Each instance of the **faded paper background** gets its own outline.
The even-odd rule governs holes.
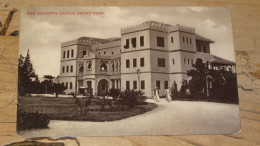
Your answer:
[[[105,6],[110,5],[115,6],[132,6],[136,5],[145,6],[226,6],[231,8],[232,16],[234,43],[236,54],[236,60],[238,77],[239,91],[240,109],[242,132],[236,135],[195,136],[160,136],[124,137],[89,137],[67,138],[52,138],[40,140],[41,141],[50,142],[57,141],[66,143],[68,145],[78,145],[79,143],[82,145],[181,145],[215,145],[219,144],[226,145],[255,145],[260,144],[260,139],[258,138],[260,134],[260,126],[259,122],[260,118],[259,82],[260,52],[259,48],[260,44],[258,40],[260,36],[259,30],[260,22],[259,16],[260,12],[260,2],[256,0],[248,1],[226,0],[218,0],[212,1],[200,0],[179,1],[175,0],[169,1],[111,1],[85,1],[81,0],[75,1],[64,1],[66,0],[56,1],[47,0],[35,1],[25,0],[21,1],[17,0],[2,0],[0,3],[0,20],[3,26],[9,13],[14,7],[18,10],[13,16],[5,35],[0,35],[0,90],[0,145],[20,141],[27,139],[16,135],[16,100],[18,52],[18,44],[19,36],[9,36],[10,34],[19,29],[19,15],[21,7],[26,6]]]

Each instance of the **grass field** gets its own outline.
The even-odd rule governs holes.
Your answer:
[[[44,114],[47,114],[50,118],[52,120],[67,120],[88,121],[111,121],[118,120],[137,115],[144,113],[153,109],[157,107],[157,105],[153,103],[148,103],[145,105],[139,105],[134,108],[128,109],[130,108],[125,108],[125,110],[121,111],[122,110],[116,111],[101,111],[99,106],[94,103],[99,99],[92,99],[91,104],[88,109],[89,109],[89,112],[85,115],[83,115],[79,113],[79,109],[75,103],[75,99],[71,98],[57,98],[47,97],[49,98],[43,97],[20,97],[19,101],[18,110],[20,111],[32,113],[36,112]],[[85,99],[79,99],[80,102],[84,102],[87,100]]]

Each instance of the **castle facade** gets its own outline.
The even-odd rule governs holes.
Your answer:
[[[207,38],[201,36],[195,33],[195,28],[178,25],[174,26],[154,21],[148,21],[141,24],[121,29],[121,38],[103,39],[88,37],[83,37],[70,41],[62,43],[61,46],[60,75],[59,82],[64,83],[67,87],[66,93],[79,93],[81,89],[92,88],[94,95],[96,95],[107,92],[110,88],[114,88],[124,90],[129,89],[140,90],[144,92],[146,96],[151,97],[153,89],[158,88],[161,96],[165,94],[164,90],[171,87],[174,81],[177,83],[178,90],[181,86],[182,79],[187,79],[187,70],[193,69],[192,65],[197,60],[195,59],[200,58],[205,62],[226,66],[229,65],[233,69],[234,63],[211,54],[210,51],[210,44],[215,42]]]

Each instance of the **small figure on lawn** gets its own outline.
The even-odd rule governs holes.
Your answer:
[[[159,91],[157,87],[156,87],[154,91],[155,98],[156,102],[160,102]]]
[[[165,89],[166,96],[166,100],[169,102],[171,101],[171,98],[169,89]]]

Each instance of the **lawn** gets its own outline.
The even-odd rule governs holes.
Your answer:
[[[88,109],[89,109],[89,112],[85,115],[80,114],[74,99],[72,98],[63,98],[41,97],[20,97],[19,101],[18,110],[24,112],[33,113],[37,112],[43,114],[47,114],[50,118],[52,120],[66,120],[89,121],[111,121],[118,120],[126,118],[144,113],[158,107],[158,105],[153,103],[147,103],[143,105],[139,105],[133,108],[129,108],[125,107],[124,110],[108,110],[102,111],[101,108],[95,103],[100,99],[92,99],[91,104]],[[79,99],[79,101],[84,103],[88,99]]]

